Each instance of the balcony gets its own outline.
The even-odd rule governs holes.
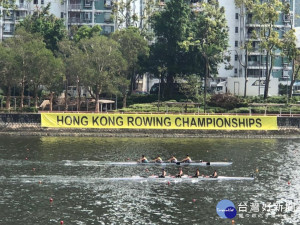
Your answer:
[[[81,23],[79,24],[84,23],[92,23],[92,19],[88,18],[83,18],[71,17],[68,19],[68,23]]]
[[[83,9],[82,5],[80,4],[70,4],[68,7],[69,10],[79,10]]]

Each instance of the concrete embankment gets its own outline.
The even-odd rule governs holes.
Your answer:
[[[300,117],[277,117],[278,130],[223,130],[183,130],[151,129],[74,129],[67,128],[63,129],[59,128],[47,128],[41,127],[41,118],[40,114],[0,114],[0,135],[6,135],[23,136],[27,135],[36,136],[66,136],[99,137],[176,137],[209,138],[207,137],[215,138],[219,137],[238,138],[300,138]]]

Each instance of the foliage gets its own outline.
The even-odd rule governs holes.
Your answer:
[[[260,24],[260,30],[257,32],[253,32],[254,39],[260,38],[260,48],[266,52],[265,60],[266,64],[265,73],[266,80],[265,85],[264,98],[266,99],[268,98],[269,84],[270,79],[273,68],[275,53],[276,50],[282,48],[282,43],[279,37],[279,33],[276,29],[275,24],[279,19],[279,15],[284,9],[281,0],[273,0],[265,1],[261,2],[257,0],[253,6],[251,10],[253,15],[253,19],[257,21],[258,24]]]
[[[57,44],[61,40],[66,36],[66,30],[63,19],[56,18],[55,15],[49,13],[51,3],[48,3],[46,7],[42,7],[42,10],[37,9],[33,14],[28,16],[22,21],[20,23],[17,28],[17,29],[21,27],[25,28],[26,31],[32,33],[38,33],[42,35],[46,44],[46,47],[52,51],[53,52],[57,50],[58,48]]]
[[[236,96],[228,94],[214,94],[216,95],[212,95],[210,100],[209,103],[210,106],[219,107],[224,108],[228,110],[236,108],[242,106],[243,104],[242,100]]]
[[[111,38],[117,42],[118,42],[120,46],[119,50],[121,51],[123,57],[127,63],[127,69],[122,71],[120,75],[118,85],[119,83],[119,89],[123,97],[123,107],[126,107],[126,99],[127,93],[133,91],[134,86],[138,77],[136,73],[142,68],[140,68],[139,59],[142,58],[147,58],[149,53],[149,48],[146,40],[141,36],[140,32],[137,28],[129,27],[129,28],[117,31],[112,34]]]
[[[74,36],[74,40],[75,42],[79,42],[82,39],[88,38],[89,39],[93,37],[93,36],[100,35],[102,29],[101,26],[97,25],[90,27],[86,25],[82,26],[81,26],[77,31]]]
[[[75,57],[74,61],[80,68],[80,72],[79,77],[82,82],[87,89],[91,89],[91,93],[93,93],[95,98],[96,102],[98,102],[100,94],[104,92],[109,93],[116,93],[118,85],[120,74],[126,69],[127,65],[119,49],[119,44],[113,40],[105,36],[96,36],[90,39],[82,39],[79,43],[80,48],[82,52],[74,56]],[[96,111],[99,112],[99,104],[96,104]]]
[[[191,62],[195,62],[187,53],[183,51],[179,45],[179,43],[184,41],[187,37],[189,32],[191,22],[190,18],[191,14],[191,10],[188,4],[185,0],[172,0],[166,4],[165,10],[156,12],[150,19],[152,27],[156,37],[156,41],[151,48],[150,61],[151,64],[149,66],[152,72],[158,77],[161,75],[161,81],[166,80],[167,84],[165,92],[167,97],[171,97],[173,93],[173,85],[176,74],[184,73],[190,68]],[[160,67],[166,69],[164,73],[159,73],[158,68]]]
[[[202,82],[200,81],[198,76],[195,74],[188,76],[184,76],[183,78],[186,82],[181,83],[179,87],[179,91],[184,94],[187,100],[190,99],[192,99],[198,102],[200,98],[200,91],[202,86]]]
[[[284,34],[282,43],[283,53],[284,56],[287,57],[289,63],[292,63],[292,73],[290,85],[288,94],[289,93],[288,97],[291,98],[292,96],[293,86],[296,80],[300,78],[300,72],[299,74],[300,68],[300,50],[298,47],[297,49],[296,43],[297,39],[295,33],[295,29],[292,29],[290,30]]]

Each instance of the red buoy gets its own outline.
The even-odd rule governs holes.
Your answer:
[[[168,185],[170,185],[170,181],[168,181]]]
[[[288,185],[292,184],[290,183],[292,182],[288,181]]]
[[[25,160],[29,160],[28,159],[26,156]]]
[[[196,199],[193,199],[193,202],[196,202]]]
[[[53,199],[51,197],[50,200],[51,204],[53,201]]]
[[[60,224],[64,224],[64,221],[60,221]]]

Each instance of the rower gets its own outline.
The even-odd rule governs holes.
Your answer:
[[[159,177],[158,175],[158,178],[165,178],[166,174],[166,173],[165,169],[162,169],[162,173]]]
[[[194,174],[193,178],[198,178],[200,176],[200,172],[199,169],[197,169],[195,175]]]
[[[177,178],[181,178],[183,175],[183,173],[182,168],[179,168],[179,173],[177,174],[176,175]]]
[[[153,161],[156,163],[162,163],[163,162],[161,157],[160,156],[159,154],[157,157],[157,159],[156,157]]]
[[[191,163],[192,161],[188,154],[187,153],[186,158],[185,158],[180,162],[185,163]]]
[[[177,160],[175,156],[173,154],[172,157],[167,161],[173,163],[177,163]]]
[[[210,177],[211,178],[217,178],[218,176],[216,169],[214,172]]]
[[[148,163],[148,162],[147,158],[143,155],[142,154],[142,158],[138,160],[138,162],[143,163]]]

